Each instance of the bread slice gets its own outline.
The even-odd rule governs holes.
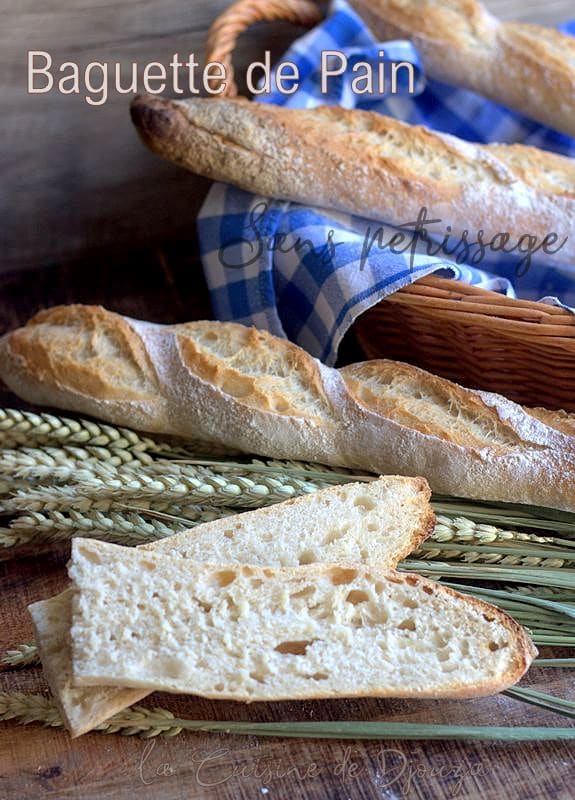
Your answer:
[[[384,568],[393,568],[431,534],[436,520],[429,504],[431,492],[425,479],[385,476],[371,482],[345,484],[264,508],[212,521],[141,548],[203,562],[220,563],[241,563],[265,566],[295,566],[320,562],[345,563],[364,563]]]
[[[140,548],[179,557],[233,564],[242,562],[263,565],[295,565],[316,560],[361,561],[386,568],[394,566],[432,532],[435,519],[429,503],[430,489],[423,479],[386,476],[369,483],[357,483],[334,487],[273,506],[211,522]],[[59,705],[63,720],[73,736],[79,736],[148,694],[147,690],[100,687],[81,688],[73,685],[69,635],[71,612],[72,590],[29,606],[43,667],[52,692]]]
[[[28,607],[33,623],[43,669],[51,691],[65,725],[75,737],[87,732],[123,709],[137,702],[148,694],[148,690],[120,689],[113,687],[102,687],[88,690],[82,687],[74,687],[72,679],[72,664],[69,637],[71,617],[72,590],[68,590],[47,600],[36,602]]]
[[[249,702],[351,696],[462,698],[493,694],[520,679],[536,653],[525,630],[501,611],[420,577],[371,566],[321,564],[291,568],[209,565],[92,540],[75,539],[68,571],[75,585],[71,633],[74,681],[79,685],[128,686]]]

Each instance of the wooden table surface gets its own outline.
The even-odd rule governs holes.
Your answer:
[[[173,52],[200,52],[208,24],[227,3],[221,0],[206,5],[196,0],[117,0],[47,0],[40,5],[30,0],[5,0],[1,30],[0,83],[4,101],[0,162],[3,180],[0,189],[0,333],[22,323],[38,308],[61,302],[99,302],[130,315],[166,322],[209,315],[209,302],[197,258],[193,222],[207,183],[154,158],[139,145],[129,124],[125,98],[111,98],[107,105],[93,109],[76,98],[25,94],[25,54],[28,49],[50,50],[58,60],[167,61]],[[177,800],[204,798],[265,798],[345,800],[349,798],[458,798],[564,800],[575,796],[573,749],[568,743],[523,745],[410,742],[332,742],[186,734],[148,743],[140,738],[89,734],[73,742],[63,731],[1,723],[0,728],[0,800],[33,800],[37,798]],[[515,725],[569,725],[569,721],[502,696],[465,702],[363,700],[245,705],[156,694],[143,704],[169,708],[181,716],[202,719],[286,720],[355,719]],[[65,583],[66,547],[45,556],[0,563],[0,651],[32,637],[26,604],[57,592]],[[573,1],[493,0],[487,4],[502,16],[554,23],[573,14]],[[242,39],[238,55],[239,68],[267,47],[278,56],[297,31],[279,24],[258,27]],[[523,683],[575,700],[575,689],[570,671],[533,668]],[[0,672],[0,691],[46,692],[46,684],[39,668]],[[1,405],[16,405],[16,398],[0,391]]]

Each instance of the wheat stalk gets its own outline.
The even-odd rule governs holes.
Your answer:
[[[32,722],[38,722],[51,727],[62,727],[61,717],[54,702],[50,697],[36,694],[25,694],[20,692],[12,693],[0,692],[0,719],[5,721],[15,719],[21,724],[28,724]]]
[[[138,465],[142,464],[149,465],[153,463],[153,457],[145,451],[122,449],[113,449],[102,447],[91,446],[84,448],[68,445],[60,448],[53,447],[6,449],[0,450],[0,472],[6,474],[27,468],[40,467],[60,467],[79,468],[85,464],[100,461],[113,466],[134,462]]]
[[[394,740],[550,741],[575,739],[575,728],[533,727],[459,726],[411,723],[349,721],[257,723],[251,722],[218,722],[203,720],[190,720],[177,718],[168,710],[159,708],[151,709],[136,706],[119,713],[94,729],[106,734],[138,735],[147,738],[158,736],[176,736],[184,730],[207,733],[304,738]],[[36,722],[52,727],[62,727],[63,723],[55,704],[49,697],[19,693],[0,693],[0,720],[17,720],[21,725]],[[563,715],[572,716],[573,703],[529,690],[523,690],[509,694],[524,702],[536,703]]]
[[[531,542],[555,544],[558,540],[550,536],[543,536],[510,530],[484,523],[478,523],[468,518],[459,516],[453,517],[440,513],[436,518],[436,526],[431,538],[435,542],[475,542],[479,544],[486,544],[494,542]]]
[[[7,650],[2,658],[1,663],[13,668],[17,668],[40,663],[39,652],[35,642],[31,641],[20,644]]]
[[[138,513],[129,513],[113,512],[106,514],[97,511],[84,513],[71,509],[66,512],[54,511],[44,513],[32,512],[17,518],[10,523],[9,529],[29,534],[28,543],[32,540],[45,542],[66,540],[78,536],[96,537],[123,544],[141,544],[170,536],[198,523],[188,522],[171,522],[170,526],[161,520],[153,518],[147,519]]]
[[[34,442],[40,443],[55,442],[59,444],[77,444],[85,446],[108,447],[144,452],[157,452],[161,447],[154,441],[126,428],[117,427],[84,419],[72,419],[44,413],[40,414],[9,408],[0,410],[0,443],[10,441],[25,445]]]
[[[565,590],[561,588],[550,586],[518,586],[510,585],[504,587],[504,591],[515,594],[530,595],[539,598],[551,599],[558,602],[568,602],[575,603],[575,589],[571,592]]]
[[[156,471],[151,467],[143,467],[138,470],[108,467],[101,464],[93,464],[89,469],[75,474],[79,482],[72,486],[36,487],[30,491],[20,491],[9,500],[3,502],[3,508],[7,511],[58,509],[73,504],[78,497],[107,497],[125,501],[148,497],[157,497],[164,501],[176,501],[184,499],[189,503],[204,505],[254,507],[272,504],[306,493],[315,491],[319,488],[314,484],[293,477],[277,478],[262,476],[238,475],[225,477],[200,471],[202,468],[187,467],[174,474],[164,470]]]
[[[453,544],[443,544],[439,548],[431,542],[423,542],[411,556],[429,560],[457,560],[467,564],[482,563],[513,567],[543,567],[552,569],[561,568],[575,560],[575,554],[567,553],[557,550],[546,550],[523,548],[507,548],[493,544],[489,546]]]
[[[136,545],[154,541],[207,522],[237,513],[242,510],[221,507],[177,506],[167,506],[173,513],[165,513],[155,508],[121,507],[110,508],[108,503],[105,511],[90,509],[84,511],[70,508],[65,511],[52,510],[41,512],[29,512],[11,521],[8,528],[0,528],[1,559],[18,556],[20,547],[69,540],[77,536],[102,539],[124,545]]]
[[[436,562],[425,560],[408,560],[402,561],[399,567],[402,571],[410,571],[431,577],[435,579],[442,577],[461,577],[468,580],[487,581],[492,581],[504,583],[517,583],[553,587],[572,590],[575,579],[575,569],[561,569],[520,566],[513,567],[497,565]]]
[[[27,545],[33,537],[29,531],[19,530],[15,530],[5,527],[0,527],[0,560],[4,560],[6,553],[3,551],[8,551]]]
[[[51,443],[77,445],[129,450],[133,452],[143,452],[176,458],[188,456],[192,457],[198,454],[221,456],[237,455],[239,451],[220,444],[198,440],[186,439],[186,443],[175,443],[171,441],[157,442],[150,438],[129,429],[83,419],[73,419],[45,413],[38,414],[31,412],[8,408],[0,410],[0,446],[7,447],[33,444],[47,444]]]

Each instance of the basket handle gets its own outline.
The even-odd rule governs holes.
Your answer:
[[[238,92],[234,77],[232,57],[238,37],[254,23],[262,21],[275,21],[282,20],[310,28],[320,22],[323,15],[318,6],[310,0],[238,0],[216,18],[209,29],[206,45],[206,63],[213,61],[224,64],[226,75],[223,91],[217,96],[237,97]]]

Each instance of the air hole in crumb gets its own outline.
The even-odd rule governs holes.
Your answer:
[[[403,620],[397,627],[397,628],[401,630],[405,630],[416,631],[416,624],[413,618],[410,617]]]
[[[310,550],[302,551],[299,556],[298,561],[300,565],[306,565],[314,563],[316,560],[315,554]]]
[[[182,589],[183,588],[181,583],[179,581],[174,584],[174,590],[178,592],[180,592]]]
[[[209,613],[212,609],[212,605],[196,597],[196,601],[205,613]]]
[[[429,595],[433,595],[434,593],[434,591],[432,587],[424,585],[422,588],[425,593]]]
[[[263,585],[263,581],[260,579],[252,579],[251,582],[251,587],[255,589],[259,588]]]
[[[155,571],[156,567],[156,563],[152,561],[143,561],[142,563],[143,567],[149,571]]]
[[[225,688],[223,683],[217,683],[214,687],[215,691],[220,692],[224,691],[224,687]]]
[[[233,538],[234,534],[232,530],[228,529],[226,530],[225,530],[223,535],[224,535],[225,538],[229,539]]]
[[[94,564],[101,564],[101,560],[98,554],[91,551],[89,551],[84,553],[84,557],[90,562]]]
[[[360,508],[364,511],[369,511],[374,509],[376,504],[374,500],[367,496],[361,496],[356,498],[354,502],[354,506]]]
[[[264,568],[263,571],[264,576],[270,578],[274,576],[274,572],[273,570],[268,568]]]
[[[357,576],[357,570],[340,567],[334,567],[329,572],[329,576],[333,585],[343,585],[351,583]]]
[[[329,678],[329,675],[325,673],[321,672],[317,672],[310,677],[312,678],[310,679],[319,681],[320,680],[325,680]]]
[[[140,634],[134,631],[132,631],[130,635],[132,636],[130,637],[134,639],[138,639],[140,638]]]
[[[490,641],[488,646],[490,651],[494,652],[498,650],[499,649],[499,645],[496,642],[492,641]]]
[[[384,590],[385,589],[385,585],[383,582],[379,581],[375,583],[374,588],[374,589],[377,594],[381,594]]]
[[[491,622],[495,621],[495,617],[491,615],[487,614],[483,614],[484,621]]]
[[[160,596],[158,592],[153,592],[152,597],[152,599],[158,599],[159,597]]]
[[[326,545],[332,544],[340,539],[346,534],[349,529],[348,527],[345,527],[341,529],[333,529],[328,533],[324,539],[323,544]]]
[[[406,575],[405,577],[405,581],[408,585],[412,586],[416,586],[419,582],[418,578],[412,575]]]
[[[409,608],[414,609],[419,608],[419,603],[415,599],[409,598],[404,598],[402,604],[405,608]]]
[[[346,597],[346,601],[354,605],[366,602],[370,599],[368,594],[364,591],[360,590],[351,590]]]
[[[217,584],[221,589],[229,585],[235,580],[237,576],[235,571],[231,570],[222,570],[214,574],[214,579]]]
[[[303,599],[311,596],[315,591],[315,587],[311,586],[307,586],[302,589],[296,592],[290,594],[290,599]]]
[[[373,523],[368,523],[367,528],[368,531],[373,532],[377,530],[378,530],[378,528],[377,524]]]
[[[265,677],[262,673],[256,672],[250,672],[250,678],[251,678],[259,683],[265,683]]]
[[[314,642],[311,640],[301,640],[299,641],[288,641],[282,642],[274,648],[276,651],[282,654],[301,655],[306,655],[306,649]]]
[[[145,604],[143,603],[138,603],[137,605],[137,609],[141,611],[143,611],[145,608]]]

